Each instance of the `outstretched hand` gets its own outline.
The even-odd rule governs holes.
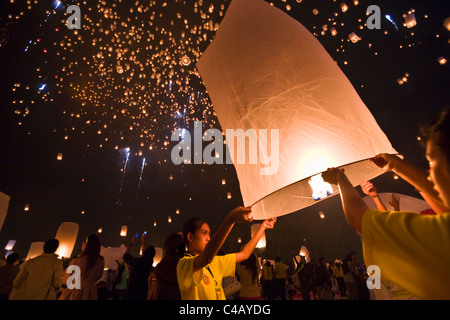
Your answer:
[[[323,180],[331,184],[338,184],[339,179],[344,173],[344,169],[334,168],[328,168],[327,171],[323,172],[322,175]]]
[[[371,182],[365,181],[360,183],[360,186],[363,192],[367,195],[371,197],[376,197],[378,196],[378,192],[376,188],[375,187]]]
[[[377,166],[385,171],[393,171],[396,166],[401,159],[398,156],[390,154],[380,154],[369,160],[371,162]]]
[[[233,223],[236,222],[252,222],[253,218],[252,214],[251,207],[245,207],[239,206],[234,209],[228,214],[227,218],[229,218]]]
[[[265,220],[264,221],[261,226],[263,228],[266,230],[269,229],[273,229],[275,224],[277,220],[277,218],[276,217],[272,217],[274,218],[270,218]]]

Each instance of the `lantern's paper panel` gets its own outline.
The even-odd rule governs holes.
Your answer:
[[[316,38],[301,24],[280,10],[261,0],[233,0],[212,42],[199,60],[197,66],[211,99],[223,131],[230,129],[254,130],[267,129],[268,151],[266,158],[259,154],[256,165],[249,162],[240,165],[233,159],[245,207],[251,205],[254,219],[262,219],[279,216],[293,212],[316,203],[312,196],[312,190],[308,183],[309,177],[323,172],[330,167],[342,167],[354,186],[365,180],[370,180],[384,172],[367,160],[380,153],[397,154],[371,114],[347,78]],[[279,137],[278,144],[270,140],[277,129]],[[249,153],[249,139],[245,139],[245,146]],[[333,195],[338,193],[337,187],[333,185]],[[269,154],[272,158],[268,164]]]
[[[117,260],[122,259],[124,254],[125,253],[127,248],[123,243],[120,247],[107,247],[101,246],[100,256],[101,255],[104,257],[105,261],[105,269],[117,270],[118,266]]]
[[[7,195],[7,194],[0,192],[0,232],[2,228],[7,214],[10,200],[10,196]]]
[[[33,259],[34,258],[42,254],[43,252],[43,248],[45,244],[45,242],[32,242],[29,249],[28,253],[25,260]]]
[[[78,223],[69,222],[65,222],[60,225],[56,234],[55,238],[59,240],[60,243],[58,248],[55,253],[61,257],[70,258],[77,238],[79,227]]]
[[[411,212],[420,214],[422,212],[431,209],[427,202],[422,199],[400,194],[395,193],[393,194],[399,198],[399,203],[400,211]],[[393,207],[389,203],[392,199],[392,193],[379,193],[380,199],[388,211],[389,210],[393,210]],[[369,208],[373,209],[377,209],[375,204],[372,198],[368,196],[363,198]]]

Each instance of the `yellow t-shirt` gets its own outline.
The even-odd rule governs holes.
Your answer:
[[[286,278],[286,271],[287,267],[284,263],[280,262],[276,262],[275,265],[274,271],[275,273],[275,277],[278,279],[282,279]]]
[[[222,278],[235,275],[236,259],[236,253],[220,256],[215,256],[213,260],[209,265],[194,273],[193,270],[193,263],[196,256],[186,256],[180,259],[177,265],[177,274],[178,282],[181,294],[183,300],[225,300],[226,298],[223,291],[222,284]]]
[[[430,215],[423,215],[407,212],[386,212],[374,210],[367,210],[363,216],[362,225],[362,234],[364,258],[366,265],[377,265],[380,269],[381,277],[395,283],[420,299],[450,299],[450,214]]]

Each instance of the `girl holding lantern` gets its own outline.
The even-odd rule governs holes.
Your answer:
[[[267,219],[261,225],[258,231],[244,247],[240,252],[218,256],[217,253],[222,246],[231,230],[236,222],[252,222],[251,207],[237,207],[230,212],[212,238],[210,238],[210,229],[208,224],[199,218],[190,219],[183,228],[183,234],[186,244],[187,251],[184,257],[180,259],[177,265],[177,276],[181,294],[183,300],[225,300],[225,297],[222,286],[222,277],[235,276],[235,270],[236,264],[245,260],[251,255],[264,231],[273,228],[276,218]]]
[[[345,216],[350,226],[362,235],[364,258],[367,265],[375,265],[379,267],[380,276],[397,284],[418,298],[425,299],[450,299],[450,275],[447,270],[450,263],[450,244],[448,240],[450,236],[450,216],[449,212],[436,215],[423,215],[407,212],[393,212],[373,210],[369,210],[363,199],[349,181],[343,170],[335,168],[329,168],[322,176],[325,181],[339,186],[342,204]],[[411,165],[396,156],[382,154],[373,159],[373,163],[386,170],[402,173],[412,179],[416,188],[429,197],[442,208],[450,208],[450,109],[442,111],[440,118],[428,129],[426,148],[426,154],[430,167],[428,180],[423,178],[415,170],[411,170]]]

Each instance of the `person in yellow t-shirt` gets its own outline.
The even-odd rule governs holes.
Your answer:
[[[277,256],[275,262],[274,270],[275,282],[276,291],[275,294],[276,297],[280,297],[282,300],[286,300],[285,294],[286,274],[287,266],[281,261],[281,257]]]
[[[236,222],[252,222],[251,207],[237,207],[229,213],[213,237],[210,239],[210,229],[208,224],[203,220],[199,218],[190,219],[183,228],[183,236],[186,243],[187,251],[184,256],[178,261],[177,268],[177,277],[181,295],[183,300],[226,300],[222,285],[222,278],[229,276],[234,276],[236,264],[246,260],[252,253],[264,231],[273,228],[276,218],[271,218],[264,221],[258,231],[244,247],[240,252],[218,256],[217,254],[227,237]]]
[[[381,154],[373,158],[373,163],[387,171],[393,171],[416,187],[426,200],[432,202],[434,207],[439,208],[437,215],[424,215],[408,212],[393,212],[374,210],[369,210],[366,204],[346,176],[343,170],[336,168],[330,168],[321,175],[325,181],[339,186],[341,199],[345,216],[349,225],[362,235],[364,259],[367,266],[374,265],[378,266],[382,277],[396,284],[414,296],[420,299],[450,299],[450,274],[447,269],[450,264],[450,214],[446,208],[450,208],[450,108],[442,112],[440,117],[428,130],[426,140],[426,156],[429,162],[429,176],[423,171],[394,155]]]

